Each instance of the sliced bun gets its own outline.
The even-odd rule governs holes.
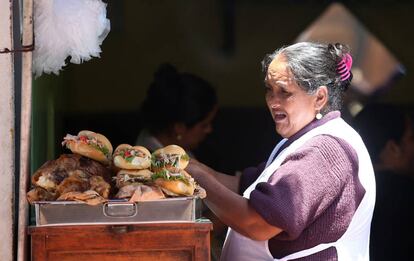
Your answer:
[[[122,169],[145,169],[151,167],[151,154],[148,149],[142,146],[132,146],[128,144],[120,144],[115,150],[113,160],[115,166]],[[125,151],[129,152],[126,157]],[[134,155],[130,153],[132,151]]]
[[[78,136],[83,136],[94,137],[98,139],[98,140],[108,149],[109,153],[107,153],[112,155],[113,149],[112,145],[110,142],[104,135],[90,131],[86,130],[83,130],[78,133]]]
[[[112,157],[113,148],[110,142],[104,135],[90,131],[84,130],[78,133],[78,139],[73,139],[73,136],[67,135],[64,142],[67,148],[71,150],[72,152],[95,160],[105,164],[109,166],[111,155]],[[81,141],[80,137],[85,136],[89,139],[95,139],[103,146],[104,150],[98,148],[87,143]]]
[[[189,158],[184,149],[181,147],[177,145],[169,145],[167,146],[159,149],[153,152],[153,162],[158,161],[163,161],[162,165],[156,164],[151,165],[155,169],[153,170],[158,170],[162,168],[164,168],[168,169],[172,171],[182,170],[186,168],[189,162]],[[174,163],[177,156],[179,159],[177,163],[179,163],[174,166],[173,162]]]
[[[122,188],[124,186],[133,184],[138,183],[146,183],[152,180],[151,178],[153,173],[149,170],[148,169],[136,170],[130,170],[122,169],[118,171],[116,178],[116,185],[118,188]]]
[[[74,153],[81,155],[108,165],[109,161],[109,160],[105,154],[99,150],[96,149],[87,144],[76,142],[68,142],[66,146],[69,149]]]
[[[162,152],[166,154],[178,154],[182,155],[186,153],[184,149],[177,145],[173,144],[164,147],[157,150],[158,151]]]
[[[158,179],[154,182],[159,186],[160,186],[165,193],[172,196],[180,196],[178,195],[192,196],[194,193],[194,189],[195,189],[194,185],[191,184],[187,184],[181,181],[175,180],[170,180]]]
[[[178,196],[182,195],[187,196],[192,196],[194,193],[195,187],[195,183],[193,179],[186,171],[182,170],[179,172],[184,176],[185,180],[179,179],[173,180],[175,179],[166,179],[161,177],[154,180],[155,184],[162,188],[163,191],[167,194],[173,196]]]

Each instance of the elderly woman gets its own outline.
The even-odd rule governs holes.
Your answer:
[[[351,69],[352,59],[345,45],[337,44],[323,44],[306,42],[292,45],[278,50],[264,59],[263,64],[265,75],[265,94],[266,102],[276,126],[276,130],[284,139],[276,146],[266,163],[254,168],[246,169],[241,177],[229,176],[218,172],[192,159],[187,170],[207,192],[206,202],[210,209],[226,224],[230,227],[223,249],[221,260],[231,261],[274,260],[369,260],[369,240],[370,226],[375,200],[375,180],[371,161],[365,146],[359,135],[340,117],[341,96],[350,84],[352,77]]]

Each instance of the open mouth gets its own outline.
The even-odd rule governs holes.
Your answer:
[[[279,113],[275,113],[274,116],[274,120],[276,123],[281,121],[285,120],[287,116],[286,115],[285,113],[277,112]]]

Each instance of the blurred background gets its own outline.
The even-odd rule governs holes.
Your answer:
[[[122,143],[134,143],[141,127],[138,109],[152,80],[155,71],[161,63],[170,62],[181,72],[191,72],[211,82],[217,91],[220,108],[213,125],[214,131],[195,153],[198,158],[220,171],[230,173],[261,162],[265,159],[279,139],[274,130],[273,122],[265,106],[262,75],[260,62],[265,55],[284,45],[300,40],[317,39],[320,35],[336,37],[335,32],[346,32],[340,35],[348,40],[354,55],[354,81],[356,85],[349,91],[343,113],[345,118],[354,114],[366,103],[374,100],[395,103],[410,108],[414,103],[413,77],[414,63],[414,50],[411,45],[412,31],[411,23],[414,6],[414,1],[378,0],[339,1],[274,0],[174,0],[107,0],[107,15],[111,23],[111,31],[103,43],[101,57],[93,59],[80,65],[68,64],[59,75],[43,75],[35,80],[33,87],[32,169],[36,169],[47,160],[55,158],[63,152],[60,142],[66,133],[76,134],[84,128],[105,134],[115,147]]]

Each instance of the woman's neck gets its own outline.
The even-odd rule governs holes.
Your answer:
[[[169,133],[159,133],[153,136],[164,146],[166,146],[172,144],[180,145],[181,146],[178,141],[176,137],[173,135]]]

